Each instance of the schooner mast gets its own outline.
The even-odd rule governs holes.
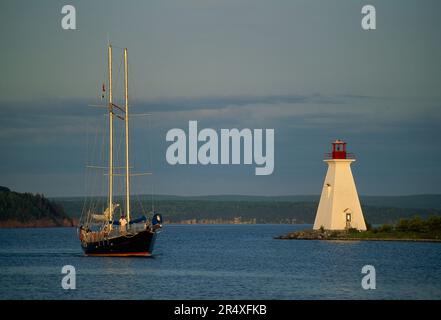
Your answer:
[[[109,80],[108,78],[109,84],[109,175],[108,173],[109,179],[108,192],[109,202],[108,206],[109,210],[109,220],[113,222],[113,107],[112,84],[112,47],[109,43],[108,52],[108,74]]]
[[[126,217],[128,224],[130,221],[130,182],[129,161],[129,118],[128,109],[129,105],[128,104],[128,70],[127,51],[127,47],[124,50],[124,62],[125,96],[125,144],[126,176]]]
[[[113,168],[114,170],[113,161],[113,121],[114,115],[113,111],[114,103],[113,105],[112,84],[112,47],[110,44],[108,48],[108,53],[109,97],[109,174],[109,181],[108,190],[109,202],[108,206],[109,210],[110,221],[113,221]],[[124,80],[125,102],[125,114],[124,118],[125,122],[125,158],[126,196],[126,216],[127,222],[130,222],[130,179],[129,156],[129,135],[128,92],[128,70],[127,47],[124,50]]]

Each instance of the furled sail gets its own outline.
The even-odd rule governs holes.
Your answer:
[[[96,221],[108,221],[111,219],[110,215],[110,211],[107,207],[103,214],[92,214],[93,219]],[[120,206],[118,205],[120,204],[114,203],[113,206],[113,212],[115,212],[115,209]]]

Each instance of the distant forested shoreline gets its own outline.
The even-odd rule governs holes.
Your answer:
[[[198,224],[232,223],[237,224],[243,223],[262,224],[274,223],[293,224],[313,224],[319,200],[319,195],[289,196],[255,196],[233,195],[199,196],[147,195],[137,195],[132,197],[132,212],[134,216],[151,215],[152,207],[158,213],[162,213],[165,223]],[[94,202],[97,208],[107,206],[106,197],[71,197],[47,198],[40,194],[22,193],[15,192],[5,187],[0,187],[0,227],[49,227],[72,226],[76,225],[83,209],[89,203]],[[362,209],[367,222],[374,225],[395,223],[402,219],[418,216],[424,219],[433,216],[441,216],[441,195],[416,195],[406,196],[383,197],[379,196],[361,196]],[[123,203],[123,198],[116,196],[114,202]]]
[[[39,194],[24,193],[20,193],[12,191],[9,188],[0,186],[0,227],[58,227],[63,226],[68,227],[74,225],[74,221],[70,216],[66,214],[62,205]]]
[[[155,195],[152,202],[152,196],[140,195],[132,197],[132,213],[140,215],[151,212],[152,208],[157,212],[162,214],[165,221],[169,223],[273,223],[300,224],[313,224],[320,196],[278,196],[272,197],[231,195],[207,196],[189,196]],[[415,195],[417,196],[387,197],[361,197],[362,206],[366,220],[372,224],[394,223],[403,218],[410,218],[416,216],[424,218],[435,215],[441,215],[441,195]],[[70,198],[56,198],[57,202],[63,205],[67,213],[72,217],[76,218],[80,216],[85,199],[78,197]],[[90,201],[106,205],[106,198],[86,198],[86,203]],[[122,203],[124,199],[116,197],[115,201]]]

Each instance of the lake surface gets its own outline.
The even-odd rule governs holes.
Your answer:
[[[167,225],[158,237],[153,258],[130,258],[84,257],[74,228],[32,229],[0,229],[0,299],[386,299],[441,299],[441,244],[429,243],[385,242],[335,242],[296,240],[273,240],[274,236],[301,229],[311,228],[311,225]],[[61,286],[61,268],[65,265],[73,265],[76,269],[76,290],[64,290]],[[364,290],[361,286],[362,277],[361,270],[364,265],[373,265],[376,269],[376,290]]]

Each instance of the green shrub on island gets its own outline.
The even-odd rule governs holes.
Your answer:
[[[417,216],[411,219],[402,219],[394,225],[389,224],[385,224],[375,228],[370,228],[370,230],[362,231],[352,228],[344,230],[325,230],[323,227],[318,230],[309,230],[297,231],[284,235],[276,237],[278,239],[325,240],[389,240],[412,241],[426,241],[441,242],[441,215],[429,217],[426,221]]]
[[[395,227],[395,231],[402,232],[417,232],[421,233],[436,232],[441,232],[441,216],[430,216],[427,220],[423,220],[418,216],[411,219],[402,219],[397,223]]]
[[[385,233],[393,231],[394,227],[392,225],[388,224],[385,224],[383,225],[378,228],[373,229],[373,231],[383,233]]]
[[[373,229],[372,224],[366,221],[365,222],[367,230],[368,231],[372,230]]]
[[[441,216],[432,216],[427,220],[426,225],[427,227],[429,232],[441,231]]]
[[[441,216],[432,216],[425,220],[418,216],[413,217],[415,218],[407,219],[402,219],[397,223],[395,225],[385,224],[366,232],[362,232],[359,236],[367,238],[372,237],[398,238],[403,239],[403,238],[416,239],[441,239]]]

